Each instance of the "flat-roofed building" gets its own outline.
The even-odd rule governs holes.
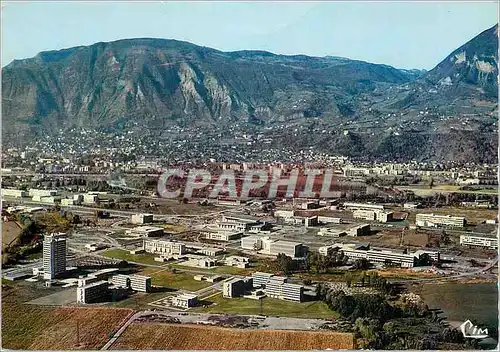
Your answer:
[[[279,218],[290,218],[294,216],[294,211],[292,210],[276,210],[274,213],[274,217]]]
[[[416,226],[429,227],[463,227],[466,225],[466,221],[465,217],[456,217],[448,215],[423,214],[422,214],[416,214]]]
[[[230,266],[241,268],[245,268],[249,267],[249,258],[240,256],[230,256],[225,259],[225,265]]]
[[[461,235],[460,238],[460,245],[464,246],[475,247],[479,247],[487,249],[498,249],[498,237],[471,236],[469,235]]]
[[[425,254],[427,254],[430,258],[431,260],[439,262],[440,260],[440,253],[439,251],[421,250],[416,250],[418,251],[414,252],[414,256],[418,258],[419,260]]]
[[[342,247],[339,245],[333,244],[335,245],[331,245],[319,247],[318,251],[321,255],[326,256],[327,256],[333,253]]]
[[[77,302],[86,304],[98,301],[109,293],[109,283],[106,281],[96,281],[83,285],[78,284],[77,291]]]
[[[302,243],[286,241],[277,240],[270,243],[269,254],[273,255],[284,254],[293,258],[302,257],[307,253],[307,248]]]
[[[406,254],[402,252],[393,251],[385,250],[371,249],[367,251],[367,260],[372,263],[380,263],[386,265],[397,265],[403,267],[410,268],[415,266],[415,255],[411,254]]]
[[[224,250],[220,248],[212,247],[204,247],[200,249],[195,253],[201,254],[207,256],[214,257],[223,253],[224,253]]]
[[[159,254],[167,256],[180,255],[184,254],[186,252],[186,248],[184,244],[180,242],[170,240],[152,239],[145,239],[143,247],[146,252],[155,254]]]
[[[403,207],[406,209],[417,209],[421,207],[421,204],[419,203],[404,203]]]
[[[253,287],[263,288],[267,296],[278,299],[294,301],[301,302],[303,298],[304,287],[301,285],[290,283],[288,283],[288,277],[275,276],[271,274],[267,273],[257,272],[252,275],[253,279]]]
[[[39,197],[50,196],[57,196],[58,193],[57,190],[52,190],[36,189],[32,189],[34,188],[30,189],[28,193],[30,197],[39,196]]]
[[[384,205],[375,204],[359,203],[355,203],[347,202],[342,205],[347,209],[350,210],[357,210],[355,209],[362,210],[377,210],[382,211],[385,209]]]
[[[253,250],[260,250],[262,247],[261,237],[259,236],[246,236],[248,237],[243,237],[241,240],[241,247],[242,249]]]
[[[333,223],[336,224],[340,224],[342,223],[342,219],[338,217],[319,216],[318,216],[318,221],[325,224]]]
[[[152,223],[153,221],[153,214],[133,214],[131,217],[131,223],[135,224],[139,224]]]
[[[210,240],[217,241],[227,242],[236,239],[241,238],[243,234],[244,233],[240,230],[218,229],[204,229],[201,233],[205,235],[205,238]]]
[[[148,237],[159,237],[164,235],[164,231],[162,228],[149,226],[140,226],[135,228],[134,228],[127,230],[126,229],[126,234],[137,237],[147,238]]]
[[[66,271],[66,249],[67,251],[66,234],[64,233],[60,233],[56,234],[55,233],[44,236],[43,245],[43,258],[44,278],[50,280],[55,278]]]
[[[394,213],[392,212],[382,211],[378,211],[376,214],[376,221],[384,223],[389,222],[393,220]]]
[[[339,237],[346,236],[347,234],[347,232],[343,230],[335,228],[320,228],[317,234],[320,236],[325,236],[338,238]]]
[[[88,204],[95,204],[99,203],[99,199],[97,194],[84,194],[83,197],[83,203]]]
[[[199,297],[193,294],[188,294],[184,293],[179,295],[172,297],[172,305],[176,307],[184,308],[188,308],[196,306],[197,301]]]
[[[130,286],[133,290],[141,292],[150,292],[151,290],[151,277],[144,276],[140,275],[129,275],[130,281]]]
[[[116,275],[113,275],[111,278],[111,283],[116,286],[119,287],[126,288],[130,288],[130,280],[128,275],[120,274]]]
[[[27,197],[29,194],[28,192],[24,190],[12,189],[8,189],[2,188],[2,197],[5,196],[17,198]]]
[[[363,210],[357,209],[353,211],[353,217],[357,219],[360,219],[372,221],[376,220],[376,212],[373,210]]]
[[[132,274],[133,275],[127,275],[119,274],[111,277],[112,284],[118,287],[129,288],[136,291],[143,292],[151,292],[151,277],[144,276]]]
[[[362,224],[364,225],[359,225],[349,229],[348,234],[349,236],[353,236],[353,237],[369,235],[370,233],[370,225],[368,224]]]
[[[253,224],[251,223],[242,222],[224,221],[220,221],[215,223],[215,228],[220,231],[227,231],[242,232],[250,230]]]
[[[253,287],[253,277],[247,277],[242,279],[238,278],[234,278],[230,280],[223,283],[223,297],[230,298],[243,296],[246,292],[251,290]]]
[[[257,288],[264,287],[269,279],[274,276],[273,274],[261,272],[254,272],[252,275],[253,283],[253,287]]]

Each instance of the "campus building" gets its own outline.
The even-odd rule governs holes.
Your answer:
[[[253,277],[247,277],[243,279],[235,278],[223,283],[223,297],[229,298],[242,296],[253,288]]]
[[[479,247],[487,249],[498,249],[498,238],[496,237],[485,237],[479,236],[461,235],[460,238],[460,245],[464,246],[475,247]]]
[[[172,305],[176,307],[184,308],[188,308],[193,307],[196,305],[198,298],[199,297],[193,294],[180,294],[180,295],[172,297]]]
[[[416,225],[424,227],[464,227],[466,224],[466,219],[463,217],[455,217],[448,215],[420,214],[416,214]]]
[[[307,252],[307,247],[301,243],[272,239],[269,237],[250,236],[242,239],[241,244],[242,248],[244,249],[260,251],[260,253],[272,255],[284,254],[293,258],[296,258],[305,256]]]
[[[159,237],[164,235],[164,231],[162,228],[149,226],[140,226],[135,228],[134,228],[127,230],[126,229],[126,234],[137,237],[147,238],[150,237]]]
[[[133,214],[131,217],[131,223],[136,224],[141,224],[152,223],[153,221],[153,214]]]
[[[126,275],[120,274],[118,275],[112,276],[111,281],[114,285],[118,287],[129,288],[135,291],[144,292],[151,292],[151,278],[149,277],[138,275]]]
[[[52,234],[44,236],[43,245],[43,260],[44,278],[48,280],[54,279],[58,275],[66,271],[66,233],[60,233],[58,234]]]
[[[185,245],[180,242],[168,240],[154,239],[145,239],[143,247],[146,252],[154,254],[160,254],[166,256],[183,255],[186,251]]]
[[[106,281],[95,281],[96,279],[95,277],[93,278],[81,279],[82,281],[79,280],[77,290],[77,302],[86,304],[98,301],[109,293],[109,283]]]

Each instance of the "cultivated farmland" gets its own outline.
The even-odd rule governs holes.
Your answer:
[[[143,349],[152,349],[203,350],[298,350],[321,349],[354,349],[354,342],[352,334],[319,331],[251,330],[234,329],[195,325],[150,323],[132,323],[111,347],[111,349],[124,350]]]
[[[130,309],[84,308],[58,308],[44,307],[26,304],[17,301],[14,297],[19,298],[11,293],[19,294],[21,290],[13,288],[3,287],[2,298],[2,348],[14,349],[63,350],[79,348],[92,349],[98,349],[108,341],[110,332],[115,332],[126,321],[127,317],[134,312]]]

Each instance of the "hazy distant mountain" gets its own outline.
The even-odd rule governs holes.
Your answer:
[[[377,153],[390,157],[394,151],[401,158],[421,157],[426,146],[408,148],[398,144],[399,135],[411,134],[424,128],[431,134],[441,133],[434,128],[438,123],[397,127],[403,114],[410,120],[417,118],[426,109],[437,117],[457,101],[469,101],[469,107],[454,106],[457,112],[487,114],[495,108],[497,95],[498,29],[494,27],[484,32],[454,52],[431,71],[403,70],[388,66],[336,57],[283,56],[261,51],[224,52],[179,41],[159,39],[130,39],[41,53],[30,59],[14,61],[2,70],[3,140],[22,135],[30,137],[59,128],[82,126],[104,130],[119,130],[135,123],[146,130],[175,124],[183,126],[215,126],[234,123],[265,126],[284,121],[317,121],[332,129],[343,130],[346,123],[358,124],[367,121],[384,133],[371,133],[356,137],[363,127],[351,128],[349,139],[343,134],[323,144],[348,153]],[[472,153],[479,148],[471,145]],[[399,128],[401,134],[392,133]],[[437,153],[429,150],[431,157]]]

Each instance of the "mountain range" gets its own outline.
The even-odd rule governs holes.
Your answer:
[[[326,139],[306,133],[285,139],[299,149],[311,144],[320,145],[320,150],[358,157],[365,156],[402,160],[496,161],[498,92],[498,24],[458,48],[430,71],[398,69],[390,66],[336,57],[283,56],[263,51],[224,52],[180,41],[148,38],[128,39],[39,53],[34,58],[14,61],[2,69],[2,131],[4,143],[35,138],[52,133],[57,129],[69,130],[76,127],[116,132],[134,128],[144,131],[144,135],[171,126],[186,126],[209,130],[235,125],[264,130],[278,124],[289,123],[321,126],[332,132]]]

